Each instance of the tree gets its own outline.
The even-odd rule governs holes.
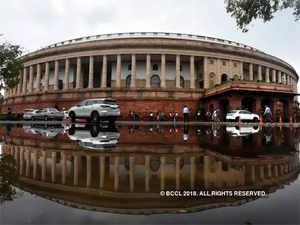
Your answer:
[[[294,10],[293,14],[295,17],[295,21],[298,21],[300,18],[300,0],[225,0],[226,7],[227,13],[230,13],[232,17],[234,17],[238,26],[243,32],[247,32],[248,30],[247,26],[254,20],[258,18],[263,20],[265,22],[270,21],[274,17],[274,13],[284,9],[291,8]]]
[[[11,44],[6,42],[7,43],[0,44],[0,90],[4,88],[12,88],[16,87],[19,82],[19,75],[22,68],[22,59],[21,61],[22,50],[20,46]]]

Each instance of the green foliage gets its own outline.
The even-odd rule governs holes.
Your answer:
[[[19,75],[22,68],[22,62],[20,58],[21,54],[22,56],[22,51],[21,47],[17,45],[13,45],[9,43],[2,43],[4,44],[0,44],[0,90],[4,88],[4,87],[8,88],[12,88],[16,87],[19,82]]]
[[[12,200],[14,197],[16,193],[15,189],[12,185],[17,181],[18,177],[15,159],[10,155],[1,155],[0,158],[0,203],[2,203],[5,201]]]
[[[232,14],[230,15],[236,19],[237,26],[244,32],[247,32],[248,30],[247,26],[255,19],[261,19],[265,22],[270,21],[274,17],[274,13],[280,10],[291,8],[295,11],[293,13],[296,21],[300,19],[300,0],[225,0],[226,7],[227,13]]]

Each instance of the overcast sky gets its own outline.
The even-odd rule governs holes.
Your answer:
[[[226,12],[224,0],[146,0],[42,0],[8,0],[1,4],[0,25],[0,33],[5,34],[0,38],[1,42],[5,40],[21,45],[29,52],[57,42],[84,36],[109,33],[144,31],[153,31],[187,33],[223,38],[249,45],[285,60],[295,68],[300,75],[300,61],[299,57],[300,47],[300,22],[295,22],[291,10],[287,10],[277,13],[272,21],[267,23],[256,21],[251,25],[248,33],[242,33],[237,27],[234,19]]]

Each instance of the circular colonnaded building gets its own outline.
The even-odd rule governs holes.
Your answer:
[[[70,107],[85,99],[109,97],[117,100],[120,105],[121,113],[121,118],[126,119],[130,110],[138,112],[142,117],[159,110],[166,113],[177,111],[182,116],[182,109],[186,104],[194,114],[199,108],[205,111],[219,108],[224,115],[230,109],[245,108],[257,114],[264,105],[270,105],[275,120],[279,112],[287,119],[294,114],[293,105],[297,90],[298,75],[294,68],[283,60],[246,45],[222,39],[188,34],[152,32],[140,32],[138,33],[120,33],[91,36],[60,42],[22,56],[24,68],[20,75],[21,81],[17,87],[11,90],[6,90],[2,109],[5,113],[9,107],[15,112],[21,113],[26,108],[37,108],[57,106],[61,109]]]

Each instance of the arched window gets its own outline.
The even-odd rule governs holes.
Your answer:
[[[126,78],[126,87],[129,88],[131,84],[131,75],[129,74]]]
[[[185,81],[183,77],[181,75],[180,78],[180,87],[183,88],[185,87]]]
[[[227,81],[227,75],[226,74],[222,74],[221,79],[221,83],[225,83],[223,82]]]
[[[153,71],[158,71],[158,65],[156,64],[154,64],[152,68]]]
[[[160,77],[158,75],[154,75],[151,77],[150,84],[152,88],[159,88],[160,86]]]
[[[238,79],[239,81],[239,77],[236,73],[233,78],[233,79],[237,81]]]
[[[128,64],[128,71],[131,71],[131,64]]]

